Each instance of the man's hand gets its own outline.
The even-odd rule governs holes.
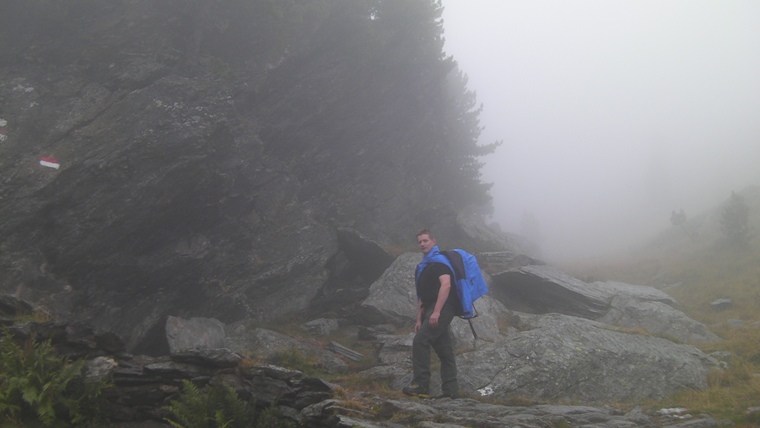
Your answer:
[[[440,316],[440,312],[433,312],[430,317],[429,319],[429,323],[431,326],[432,327],[437,327],[439,320]]]
[[[417,333],[420,329],[422,324],[421,320],[418,319],[414,327],[414,332]]]
[[[439,275],[440,286],[437,299],[432,313],[429,319],[429,323],[431,327],[437,327],[439,323],[439,320],[442,309],[449,295],[451,287],[451,277],[449,274]]]

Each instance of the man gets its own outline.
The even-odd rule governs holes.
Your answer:
[[[402,389],[405,394],[415,396],[428,396],[430,383],[431,347],[439,357],[441,368],[442,392],[445,397],[458,398],[457,369],[449,326],[454,317],[460,313],[459,300],[453,287],[453,273],[447,258],[439,252],[435,238],[429,230],[423,229],[417,235],[418,245],[424,256],[415,273],[415,279],[418,303],[418,310],[412,350],[413,377],[412,384]]]

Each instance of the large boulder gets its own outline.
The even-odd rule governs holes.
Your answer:
[[[195,318],[185,319],[169,316],[166,322],[166,334],[169,350],[172,355],[184,350],[199,349],[212,349],[224,347],[225,337],[225,325],[221,321],[211,318]]]
[[[595,402],[637,399],[660,399],[682,389],[704,389],[707,385],[707,374],[718,362],[692,346],[677,344],[663,338],[616,331],[605,325],[594,321],[557,314],[536,316],[531,322],[535,329],[511,335],[503,342],[487,345],[478,350],[462,354],[458,357],[460,384],[465,393],[479,393],[501,399],[518,396],[546,400],[568,400],[584,402]]]
[[[502,327],[508,326],[512,317],[511,312],[500,302],[490,296],[486,295],[476,301],[474,305],[477,311],[477,316],[468,320],[457,317],[451,322],[451,329],[454,340],[454,344],[455,348],[462,351],[476,349],[481,341],[490,342],[495,342],[502,339],[501,331]]]
[[[674,307],[677,303],[675,299],[660,290],[647,286],[629,284],[613,281],[588,283],[570,276],[553,266],[541,265],[529,265],[492,274],[492,287],[491,294],[512,310],[536,314],[558,313],[595,320],[618,327],[633,329],[644,329],[650,333],[666,336],[682,342],[702,342],[719,340],[718,336],[710,332],[705,325],[694,320]]]
[[[228,86],[171,74],[139,80],[140,90],[120,92],[118,79],[129,73],[139,73],[139,68],[125,67],[116,77],[107,71],[102,85],[93,84],[83,70],[71,69],[66,77],[48,75],[37,70],[0,70],[0,98],[14,93],[15,137],[3,146],[8,151],[0,163],[19,183],[3,187],[6,202],[0,205],[1,267],[19,266],[0,280],[0,290],[15,290],[21,298],[44,305],[55,318],[98,325],[123,336],[130,351],[158,354],[166,350],[154,348],[162,335],[167,315],[216,317],[227,323],[248,316],[264,319],[304,310],[318,293],[329,274],[324,265],[337,251],[335,228],[315,221],[310,207],[298,204],[303,182],[280,161],[266,155],[258,134],[225,119],[233,116]],[[56,170],[33,166],[28,160],[52,152],[62,165]],[[29,91],[14,91],[6,82],[19,79]],[[25,123],[51,135],[32,136]],[[22,107],[31,103],[42,105],[40,113]],[[142,74],[127,79],[137,82]]]
[[[422,255],[418,253],[404,253],[397,258],[378,280],[371,285],[369,296],[362,302],[362,307],[365,311],[357,321],[361,324],[381,324],[386,323],[403,324],[412,322],[416,319],[417,309],[414,276],[415,269],[422,259]]]
[[[492,274],[493,285],[490,293],[511,309],[523,312],[539,314],[555,312],[592,319],[596,318],[605,314],[609,307],[609,294],[600,287],[592,287],[580,280],[572,277],[555,267],[546,265],[531,265]]]
[[[336,233],[338,247],[336,252],[327,262],[325,267],[329,274],[316,297],[309,302],[308,316],[312,318],[319,317],[337,317],[351,318],[359,309],[358,304],[367,297],[371,284],[380,277],[393,262],[395,258],[382,248],[379,243],[350,228],[339,228]]]
[[[610,303],[610,310],[597,321],[622,328],[642,329],[652,334],[664,336],[678,342],[687,343],[714,342],[720,340],[719,336],[712,332],[703,324],[692,319],[685,314],[662,302],[656,301],[642,301],[630,296],[620,295],[614,297]]]
[[[514,331],[494,342],[477,341],[472,347],[461,349],[457,356],[461,392],[466,396],[490,395],[497,399],[521,397],[539,400],[568,400],[584,402],[605,402],[634,399],[660,399],[683,388],[704,389],[707,385],[707,373],[719,363],[692,346],[675,343],[664,338],[627,332],[592,320],[558,314],[542,315],[519,314],[514,316],[527,331]],[[410,382],[412,369],[410,360],[413,334],[409,332],[405,334],[381,335],[376,339],[381,345],[377,356],[381,365],[361,373],[363,377],[386,380],[392,388],[399,389]],[[440,394],[440,379],[435,372],[431,380],[431,393]]]

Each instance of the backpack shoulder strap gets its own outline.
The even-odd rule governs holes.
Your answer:
[[[455,250],[441,251],[441,253],[449,260],[454,271],[455,277],[456,280],[464,279],[466,276],[464,261],[461,254]]]

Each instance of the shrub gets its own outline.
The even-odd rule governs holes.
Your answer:
[[[723,208],[720,220],[721,229],[728,238],[730,242],[737,244],[746,244],[749,236],[749,227],[748,223],[749,217],[749,207],[743,197],[733,192],[732,193],[730,199]]]
[[[100,394],[106,383],[98,381],[87,381],[83,375],[84,360],[70,361],[66,358],[57,356],[50,341],[38,342],[31,338],[20,345],[7,330],[0,342],[0,412],[5,423],[12,423],[13,420],[40,423],[44,426],[86,426],[97,421],[100,415]]]

